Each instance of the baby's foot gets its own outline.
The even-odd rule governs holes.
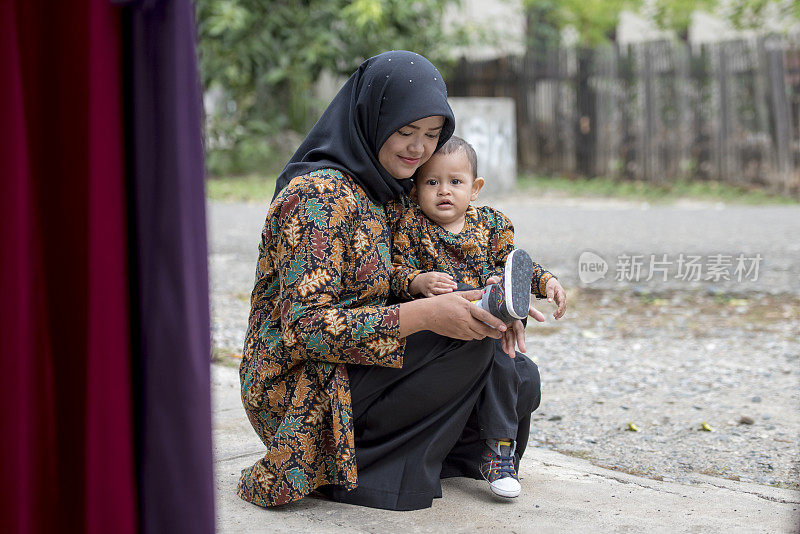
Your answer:
[[[533,273],[533,262],[529,255],[523,249],[514,249],[508,256],[505,264],[503,277],[500,283],[491,285],[484,288],[481,300],[480,307],[488,311],[506,323],[510,322],[515,319],[523,319],[527,317],[530,305],[531,289],[531,280]]]
[[[486,439],[484,443],[484,450],[482,456],[480,469],[483,476],[490,484],[491,491],[497,495],[508,498],[514,498],[520,495],[521,487],[515,467],[514,457],[516,442],[511,440]]]

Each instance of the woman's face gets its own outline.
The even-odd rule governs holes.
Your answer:
[[[395,132],[385,141],[378,154],[379,161],[389,174],[398,179],[406,179],[412,177],[417,169],[428,160],[436,149],[441,130],[444,125],[445,120],[443,116],[437,115],[423,118],[402,127]]]

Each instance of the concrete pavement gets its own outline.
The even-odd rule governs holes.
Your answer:
[[[432,508],[413,512],[393,512],[346,505],[313,498],[274,509],[263,509],[238,499],[234,491],[241,469],[253,463],[265,449],[247,420],[239,398],[238,376],[236,368],[216,365],[213,369],[215,470],[217,498],[217,530],[223,533],[248,532],[375,532],[518,532],[645,532],[797,532],[800,515],[800,492],[694,474],[692,485],[662,482],[596,467],[587,461],[536,448],[528,448],[520,472],[524,495],[512,501],[492,497],[485,482],[466,479],[443,480],[443,498],[435,501]]]

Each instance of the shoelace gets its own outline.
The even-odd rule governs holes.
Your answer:
[[[513,456],[502,456],[501,454],[499,462],[500,466],[499,472],[503,473],[507,473],[511,475],[515,475],[515,470],[514,465]]]
[[[512,476],[516,473],[514,465],[514,455],[506,456],[501,454],[493,458],[500,458],[498,459],[493,459],[489,462],[487,475],[493,472],[497,472],[501,474],[508,474]],[[498,442],[498,448],[503,445],[510,446],[511,442]],[[495,454],[489,453],[493,456]]]
[[[500,456],[494,458],[500,458],[490,460],[486,466],[486,472],[484,476],[488,477],[489,474],[494,473],[501,474],[501,478],[506,474],[513,476],[516,472],[514,465],[514,461],[513,456]]]

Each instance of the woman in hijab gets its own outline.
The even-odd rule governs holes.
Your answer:
[[[471,411],[488,376],[495,338],[522,335],[469,302],[479,298],[479,291],[449,294],[388,306],[392,223],[396,221],[414,172],[454,133],[454,119],[441,75],[425,57],[406,51],[382,53],[364,62],[341,89],[281,173],[263,229],[240,376],[243,404],[252,425],[267,448],[265,456],[243,471],[237,491],[243,499],[265,507],[299,500],[317,488],[336,500],[380,508],[406,510],[430,507],[433,498],[441,496],[440,477],[449,454],[464,432]]]

